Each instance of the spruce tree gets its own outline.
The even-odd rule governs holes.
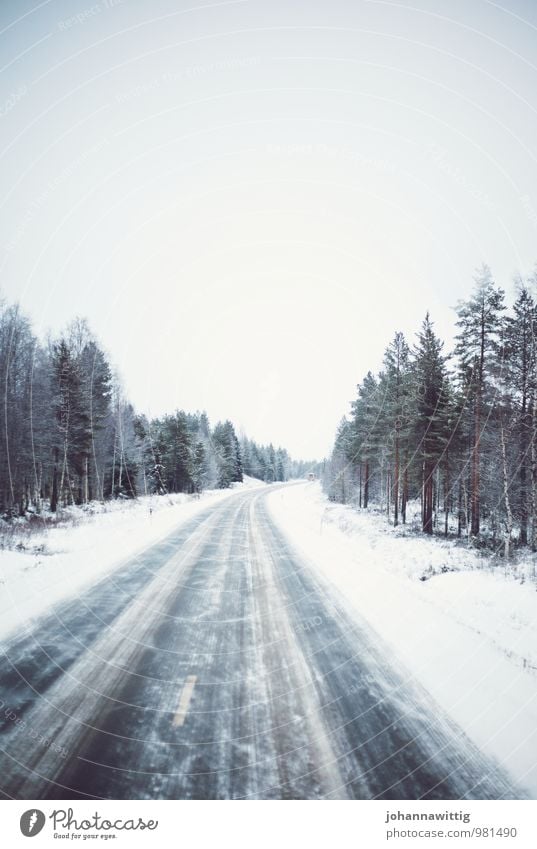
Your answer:
[[[448,401],[446,379],[445,358],[442,354],[443,344],[434,332],[432,323],[427,313],[418,336],[418,341],[415,351],[414,369],[416,418],[414,427],[418,453],[421,459],[422,471],[422,526],[424,533],[433,534],[434,484],[435,473],[443,456],[446,440]]]
[[[383,393],[384,400],[383,411],[393,466],[393,487],[394,527],[399,523],[399,494],[402,489],[401,512],[403,523],[406,519],[406,504],[408,497],[408,468],[409,458],[408,447],[410,420],[409,407],[411,392],[410,351],[403,334],[398,332],[386,350],[384,357],[384,379],[385,389]]]
[[[520,531],[519,539],[521,544],[528,544],[528,520],[530,512],[529,485],[529,472],[533,426],[533,401],[536,390],[536,376],[537,354],[535,335],[537,328],[537,308],[534,300],[527,287],[520,282],[518,295],[513,308],[513,315],[506,318],[505,325],[503,358],[504,364],[503,384],[505,397],[508,392],[514,407],[515,422],[514,427],[518,444],[519,493],[516,514],[519,521]]]
[[[470,413],[471,439],[471,473],[470,494],[471,536],[478,537],[480,529],[481,497],[481,448],[483,433],[487,418],[486,413],[490,406],[490,374],[499,351],[499,337],[501,326],[501,315],[504,308],[504,292],[495,286],[489,267],[484,265],[476,274],[474,292],[470,299],[459,304],[457,309],[459,330],[455,352],[460,361],[460,377]]]

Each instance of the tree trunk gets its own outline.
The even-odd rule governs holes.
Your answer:
[[[440,468],[437,464],[436,468],[433,480],[434,480],[434,494],[433,498],[434,510],[434,529],[436,530],[438,526],[438,515],[440,511]]]
[[[528,400],[524,391],[521,406],[521,428],[520,451],[520,470],[519,474],[520,486],[519,512],[520,518],[520,533],[519,540],[522,545],[527,545],[528,541],[528,490],[527,477],[528,443],[527,436],[531,431],[531,418],[528,414]],[[526,379],[524,374],[524,388]]]
[[[87,498],[88,502],[92,501],[94,496],[93,491],[93,485],[92,464],[90,461],[89,453],[87,459]]]
[[[426,461],[424,464],[423,502],[423,531],[427,534],[432,535],[433,531],[433,470],[430,461]]]
[[[457,530],[457,537],[460,538],[462,534],[462,519],[463,515],[462,511],[463,499],[463,489],[461,481],[459,479],[458,496],[458,507]]]
[[[35,502],[37,513],[41,513],[42,507],[42,500],[43,478],[43,466],[42,462],[38,462],[38,472],[36,480],[35,491]]]
[[[383,465],[381,461],[380,466],[380,482],[379,491],[380,505],[382,508],[382,500],[384,492],[384,474]]]
[[[520,455],[520,498],[519,502],[520,526],[520,533],[519,540],[522,545],[527,545],[528,541],[528,490],[527,475],[528,453],[528,433],[531,433],[531,415],[529,415],[528,379],[527,335],[525,331],[522,343],[522,387],[521,410]]]
[[[395,443],[395,454],[394,477],[393,487],[394,503],[394,528],[399,524],[399,507],[398,503],[399,495],[399,477],[400,471],[399,467],[400,463],[399,454],[399,437],[396,432]]]
[[[57,508],[58,500],[58,472],[59,454],[59,450],[56,446],[54,449],[54,463],[53,468],[52,487],[50,507],[52,513],[56,512]]]
[[[121,446],[120,450],[119,459],[118,486],[118,494],[121,493],[122,486],[123,470],[123,452]]]
[[[65,491],[66,486],[68,491],[68,492],[72,499],[71,484],[69,479],[68,458],[68,448],[67,435],[64,440],[62,465],[59,489],[59,499],[64,507],[67,502]]]
[[[114,432],[113,447],[112,471],[111,493],[110,494],[112,498],[114,497],[115,483],[115,477],[116,455],[116,432]]]
[[[83,503],[87,504],[89,499],[88,495],[89,479],[89,457],[86,453],[84,460],[84,475],[83,498]]]
[[[448,535],[449,522],[450,502],[451,495],[450,490],[450,480],[449,457],[449,452],[446,448],[445,466],[444,483],[444,536],[447,537]]]
[[[531,417],[532,417],[530,436],[531,441],[530,446],[531,468],[531,545],[532,551],[537,551],[537,394],[533,400]]]
[[[475,416],[474,443],[472,453],[472,470],[470,499],[471,503],[471,535],[475,537],[479,536],[480,528],[480,447],[481,393],[479,388],[476,399],[475,408]]]
[[[406,525],[406,511],[408,499],[408,464],[406,456],[405,458],[405,464],[403,476],[403,491],[402,496],[401,511],[402,523]]]
[[[506,512],[506,518],[505,525],[506,529],[505,536],[505,540],[504,555],[506,559],[509,559],[511,552],[511,541],[513,526],[513,519],[510,501],[507,463],[505,431],[502,416],[500,416],[500,440],[502,463],[502,476],[503,482],[504,500]]]
[[[365,470],[364,493],[364,499],[363,504],[364,508],[368,508],[369,498],[369,485],[370,481],[369,476],[369,460],[365,460]]]
[[[525,454],[521,460],[520,475],[520,535],[519,540],[522,545],[527,545],[528,539],[528,527],[527,484],[527,472]]]

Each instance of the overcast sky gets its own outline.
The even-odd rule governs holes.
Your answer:
[[[2,0],[0,75],[0,261],[2,294],[23,304],[39,333],[58,332],[73,315],[86,316],[122,375],[129,396],[138,408],[154,415],[177,408],[207,410],[212,421],[228,416],[254,439],[286,445],[295,457],[322,456],[329,451],[336,427],[366,370],[378,368],[383,350],[397,329],[412,337],[427,309],[444,337],[453,333],[453,306],[470,292],[474,268],[486,260],[499,283],[509,289],[514,272],[529,273],[537,260],[537,3],[521,0],[499,3],[482,0],[300,0],[246,0],[206,3],[195,0],[47,0]]]

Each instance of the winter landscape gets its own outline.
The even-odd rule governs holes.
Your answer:
[[[537,256],[535,248],[535,67],[531,60],[537,16],[532,4],[422,2],[312,4],[233,2],[191,8],[175,2],[17,3],[8,1],[0,12],[4,51],[2,127],[0,358],[0,796],[6,800],[525,800],[537,798]]]

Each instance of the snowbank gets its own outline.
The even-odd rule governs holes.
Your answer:
[[[33,618],[41,614],[54,604],[75,596],[115,569],[127,558],[135,555],[171,532],[176,527],[207,508],[246,488],[266,485],[248,477],[243,484],[236,484],[232,489],[207,491],[199,497],[180,494],[141,497],[135,501],[127,500],[90,504],[84,507],[72,507],[62,511],[63,520],[58,525],[33,531],[30,536],[24,534],[22,538],[28,550],[0,550],[0,639],[4,639],[9,633],[31,626]]]
[[[517,783],[537,798],[537,593],[533,584],[520,584],[501,568],[484,570],[485,561],[476,553],[451,543],[390,533],[384,519],[328,503],[316,482],[274,492],[267,498],[272,514],[294,545],[336,592],[341,592],[353,611],[363,617],[393,650],[395,660],[422,684],[477,745],[504,765]]]

